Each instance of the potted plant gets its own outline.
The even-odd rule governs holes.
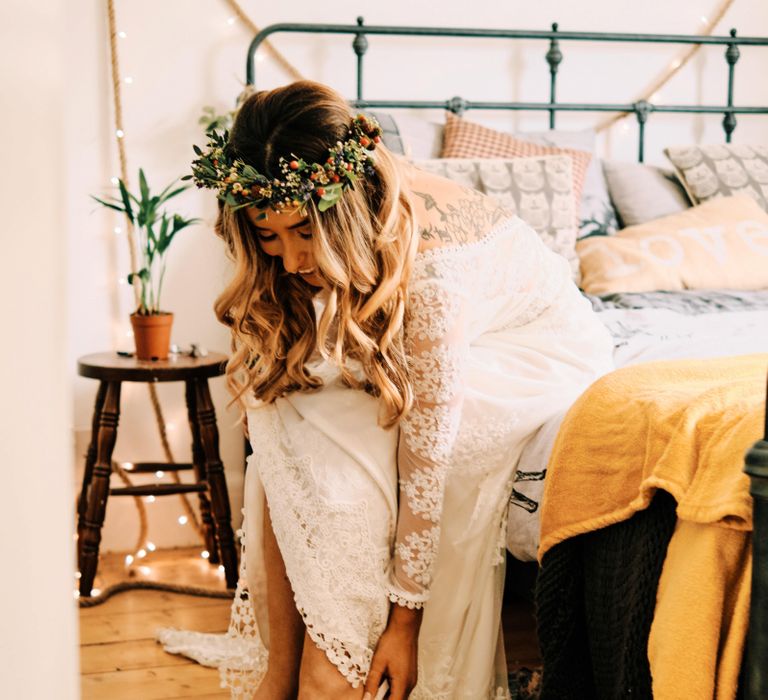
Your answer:
[[[173,316],[171,312],[161,310],[160,298],[166,265],[165,256],[171,243],[178,232],[192,224],[197,223],[199,219],[186,219],[179,215],[159,210],[169,200],[189,188],[189,184],[173,188],[177,180],[170,183],[159,195],[153,196],[150,191],[143,170],[139,168],[139,196],[129,192],[122,179],[118,179],[120,197],[111,197],[105,200],[91,195],[94,200],[106,207],[125,214],[138,233],[140,249],[143,261],[142,268],[129,274],[127,280],[129,284],[140,283],[140,299],[138,307],[130,316],[136,348],[136,358],[144,360],[167,359],[169,350]]]

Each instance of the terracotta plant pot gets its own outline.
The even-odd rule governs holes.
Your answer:
[[[168,358],[170,343],[171,330],[173,319],[173,312],[161,312],[157,314],[145,315],[131,313],[130,318],[133,329],[137,360],[164,360]]]

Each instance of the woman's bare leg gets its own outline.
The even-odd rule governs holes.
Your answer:
[[[352,688],[334,664],[330,662],[324,651],[318,648],[307,633],[305,632],[299,680],[299,691],[298,700],[361,700],[363,693],[362,683],[358,688]]]
[[[268,505],[265,500],[263,529],[264,559],[267,581],[267,596],[270,645],[267,673],[252,700],[293,700],[297,697],[302,650],[305,628],[300,614],[296,608],[290,583],[286,574],[285,566],[272,529]]]

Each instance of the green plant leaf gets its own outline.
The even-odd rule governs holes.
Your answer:
[[[139,181],[141,196],[142,200],[149,200],[149,190],[145,175],[144,174],[143,169],[139,168]]]
[[[185,190],[189,189],[189,185],[185,185],[178,188],[167,194],[163,193],[160,196],[160,202],[163,203],[167,201],[176,196]]]
[[[119,178],[118,184],[123,203],[124,209],[125,212],[131,222],[134,223],[134,214],[131,205],[131,196],[126,187],[124,182]]]
[[[157,249],[159,254],[163,255],[168,246],[172,240],[173,234],[168,235],[168,227],[170,222],[165,212],[163,212],[159,234],[158,233]]]
[[[149,272],[146,267],[136,272],[129,273],[127,277],[128,283],[132,284],[134,278],[137,277],[144,282],[147,282],[149,279]]]
[[[100,204],[104,206],[122,213],[125,213],[125,210],[121,207],[119,205],[110,203],[92,195],[89,196]]]

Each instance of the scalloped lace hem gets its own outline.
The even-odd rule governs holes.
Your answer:
[[[412,609],[422,609],[427,599],[423,596],[416,599],[408,598],[398,593],[392,591],[388,591],[387,596],[390,601],[407,608]]]

